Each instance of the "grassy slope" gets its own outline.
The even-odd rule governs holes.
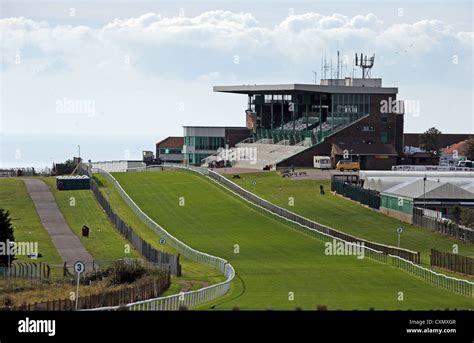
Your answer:
[[[0,178],[0,208],[4,208],[10,212],[10,216],[14,227],[14,235],[16,241],[38,242],[39,253],[43,256],[36,260],[32,260],[25,256],[18,256],[18,261],[39,261],[53,263],[61,263],[62,260],[55,247],[49,235],[42,225],[33,203],[22,180],[18,178]]]
[[[160,237],[137,217],[135,214],[123,200],[113,186],[100,174],[96,174],[94,177],[101,191],[106,197],[115,211],[127,224],[131,226],[138,235],[152,245],[155,249],[165,251],[173,254],[177,254],[177,250],[166,244],[160,244]],[[226,279],[217,271],[206,265],[191,261],[182,256],[180,260],[182,267],[182,277],[172,277],[172,284],[170,288],[165,294],[166,295],[177,293],[181,291],[181,285],[186,282],[202,281],[211,284],[220,282]]]
[[[358,260],[352,256],[325,256],[323,242],[312,239],[269,217],[258,212],[215,184],[198,176],[183,172],[161,172],[157,173],[118,173],[114,175],[129,194],[145,212],[174,235],[197,249],[222,257],[230,261],[236,269],[238,275],[231,293],[215,302],[216,308],[229,308],[236,306],[246,309],[291,309],[297,306],[308,309],[315,309],[318,304],[325,304],[331,309],[397,309],[470,308],[474,307],[472,299],[456,295],[419,280],[398,269],[366,259]],[[397,301],[398,291],[404,292],[404,301]],[[178,206],[179,197],[184,197],[186,206]],[[234,254],[234,244],[239,244],[240,254]],[[294,292],[295,301],[288,301],[289,292]]]
[[[80,239],[87,251],[93,256],[96,261],[112,261],[123,258],[137,258],[141,256],[133,248],[126,239],[122,237],[114,227],[95,199],[91,190],[84,190],[58,191],[55,185],[57,180],[53,177],[44,177],[41,179],[48,184],[55,198],[59,208],[64,216],[69,226],[72,230]],[[90,229],[90,233],[88,238],[82,237],[81,232],[82,225],[87,225]],[[75,205],[71,206],[70,202],[73,197],[75,200]],[[125,249],[126,244],[130,250],[127,254]]]
[[[248,190],[253,192],[252,180],[257,180],[257,185],[255,189],[256,194],[269,201],[315,221],[361,238],[376,242],[397,246],[397,239],[396,228],[401,225],[405,229],[401,237],[401,247],[421,252],[422,264],[429,265],[430,248],[434,248],[444,251],[452,251],[453,244],[457,244],[459,248],[459,254],[474,257],[474,245],[425,229],[408,224],[402,222],[364,207],[356,203],[339,196],[335,196],[330,193],[330,181],[324,180],[302,180],[283,178],[278,173],[258,173],[254,174],[241,174],[242,179],[232,180]],[[319,187],[322,183],[326,191],[326,196],[319,196]],[[289,205],[289,197],[294,197],[294,206]]]

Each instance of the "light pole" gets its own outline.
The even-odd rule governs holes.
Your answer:
[[[423,203],[424,201],[423,205],[423,208],[426,209],[426,184],[427,176],[425,175],[423,179],[424,184],[423,185],[423,200],[424,198]]]

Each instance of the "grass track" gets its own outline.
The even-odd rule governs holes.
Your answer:
[[[214,306],[219,309],[227,309],[237,306],[243,309],[292,309],[296,307],[315,309],[318,304],[325,304],[330,309],[423,309],[474,308],[473,299],[453,294],[424,282],[398,269],[366,259],[358,260],[352,256],[325,256],[323,243],[293,230],[287,225],[257,211],[225,190],[200,176],[180,171],[175,172],[119,173],[113,174],[128,193],[146,213],[175,236],[195,248],[229,260],[235,268],[238,275],[230,294],[215,302]],[[404,301],[398,301],[399,292],[404,292]],[[233,252],[237,243],[241,251],[237,254]],[[180,197],[184,197],[185,205],[179,206]],[[294,301],[289,300],[290,291],[294,294]]]
[[[160,236],[158,235],[139,219],[126,203],[123,200],[119,194],[111,184],[100,174],[95,174],[94,178],[99,186],[99,189],[108,200],[114,210],[127,224],[131,226],[136,233],[154,247],[155,249],[165,251],[174,254],[179,253],[173,248],[166,244],[164,245],[160,244]],[[178,278],[172,275],[172,284],[170,288],[164,295],[169,295],[181,292],[181,285],[187,282],[201,281],[210,284],[217,283],[226,280],[221,274],[212,268],[206,265],[192,261],[181,256],[180,261],[182,268],[182,276]]]
[[[253,193],[252,181],[257,180],[255,191],[257,195],[275,204],[325,225],[361,238],[397,247],[396,227],[401,226],[405,229],[401,238],[401,247],[421,252],[423,265],[429,265],[430,248],[434,248],[444,251],[452,251],[453,244],[457,244],[459,248],[459,254],[474,257],[474,245],[425,229],[408,224],[374,211],[342,197],[331,195],[330,190],[330,180],[302,180],[282,178],[279,173],[261,173],[241,174],[242,179],[231,180]],[[325,196],[319,196],[319,187],[322,183],[326,192]],[[290,206],[289,197],[294,198],[294,205]]]
[[[113,261],[124,258],[138,258],[141,256],[137,252],[126,239],[122,237],[112,224],[96,200],[91,190],[66,190],[60,191],[56,189],[56,178],[52,177],[44,177],[40,178],[48,184],[58,206],[70,228],[79,238],[86,249],[93,257],[97,261]],[[90,229],[90,233],[88,238],[82,237],[81,232],[82,225],[87,225]],[[75,201],[73,206],[71,200]],[[128,248],[126,253],[126,244]]]
[[[43,227],[40,220],[33,203],[28,193],[24,182],[19,178],[0,178],[0,208],[4,208],[10,212],[10,216],[14,227],[14,236],[16,241],[38,242],[39,253],[43,256],[35,260],[30,259],[25,256],[17,256],[17,261],[43,262],[54,263],[61,263],[62,260],[53,243],[48,233]]]

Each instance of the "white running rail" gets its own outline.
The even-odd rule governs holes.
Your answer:
[[[365,255],[370,258],[396,267],[416,276],[424,281],[458,294],[469,297],[474,297],[473,289],[474,282],[445,275],[416,264],[408,260],[398,256],[389,254],[387,255],[374,249],[364,246]],[[274,205],[250,192],[219,174],[204,168],[186,167],[178,165],[170,165],[166,167],[190,170],[202,174],[207,175],[210,179],[263,212],[269,213],[282,220],[293,225],[293,228],[326,242],[335,239],[351,245],[356,244],[331,235],[323,231],[319,231],[282,216],[244,197],[241,193],[251,194],[251,198],[257,198],[261,201],[270,204],[275,207],[280,208]]]
[[[187,292],[182,292],[178,294],[131,303],[124,305],[130,310],[178,310],[182,307],[192,308],[218,298],[224,295],[229,291],[230,285],[235,275],[235,271],[231,264],[224,259],[205,253],[196,250],[190,247],[173,236],[143,212],[129,196],[114,177],[106,171],[101,169],[92,170],[99,173],[112,183],[119,193],[122,198],[141,220],[161,237],[165,239],[167,244],[175,248],[178,252],[191,260],[209,265],[224,274],[226,280],[220,283],[208,286],[198,290]],[[101,310],[117,310],[121,306],[113,306],[91,309],[96,311]]]

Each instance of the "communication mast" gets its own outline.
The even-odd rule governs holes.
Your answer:
[[[361,53],[359,58],[357,52],[355,55],[355,65],[360,67],[362,70],[362,77],[363,79],[372,77],[370,75],[371,69],[374,65],[375,55],[374,53],[372,57],[370,57],[365,56]]]

